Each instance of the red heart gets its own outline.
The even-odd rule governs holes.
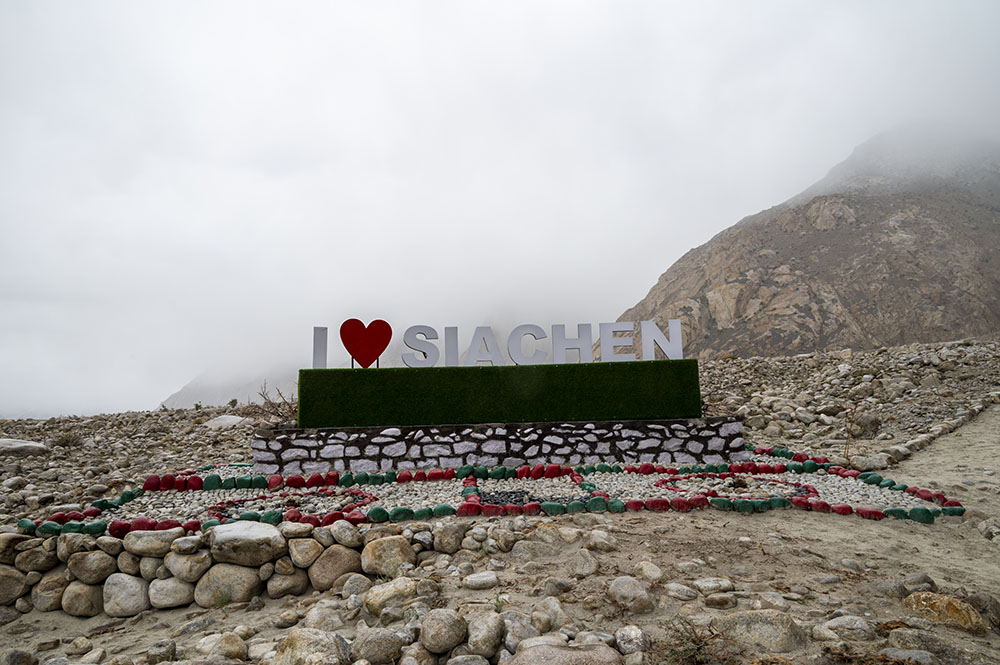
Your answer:
[[[375,362],[388,346],[392,336],[391,326],[384,320],[374,320],[367,327],[359,319],[349,319],[343,323],[340,329],[340,334],[343,344],[350,354],[361,366],[366,368]]]

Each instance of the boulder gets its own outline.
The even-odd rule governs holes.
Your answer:
[[[0,564],[0,605],[8,605],[28,592],[29,586],[26,581],[25,575],[19,570],[12,566]]]
[[[129,617],[134,616],[151,607],[148,592],[149,583],[140,577],[132,576],[122,573],[116,573],[109,576],[103,584],[103,603],[105,613],[112,617]]]
[[[360,548],[365,541],[356,526],[345,520],[339,520],[328,526],[329,533],[338,544],[350,548]]]
[[[297,569],[290,575],[273,575],[267,580],[266,587],[268,596],[273,599],[280,598],[286,595],[300,595],[305,593],[308,588],[310,583],[308,575],[306,571],[301,569]]]
[[[853,615],[843,615],[829,620],[824,623],[823,627],[835,633],[839,638],[854,641],[870,641],[878,638],[874,623],[862,617]]]
[[[608,594],[613,601],[627,610],[633,612],[643,613],[653,611],[654,603],[644,587],[636,578],[629,576],[621,576],[612,581],[609,587]]]
[[[218,525],[210,531],[210,546],[212,558],[218,563],[229,563],[244,566],[258,566],[283,556],[287,550],[285,539],[274,525],[261,522],[241,520]]]
[[[969,632],[975,634],[981,634],[987,632],[987,626],[979,612],[971,605],[961,600],[942,594],[925,591],[910,594],[903,600],[903,604],[917,615],[937,623]]]
[[[172,552],[167,553],[163,560],[163,565],[176,577],[186,582],[195,583],[212,566],[212,558],[207,550],[201,550],[193,554],[183,554]]]
[[[323,552],[308,569],[308,575],[313,588],[322,592],[330,589],[335,581],[345,573],[362,571],[361,556],[357,551],[339,544],[326,548]]]
[[[0,533],[0,564],[13,565],[17,553],[16,546],[20,543],[30,540],[33,537],[26,534],[10,533]]]
[[[421,624],[420,633],[420,642],[430,652],[439,654],[447,652],[459,644],[467,637],[467,622],[453,610],[447,609],[434,609],[427,613]]]
[[[70,556],[75,553],[89,551],[94,549],[96,545],[94,538],[89,535],[81,533],[64,533],[57,536],[56,547],[57,558],[62,562],[67,562]]]
[[[435,551],[448,554],[455,554],[461,547],[462,542],[469,525],[461,522],[442,523],[433,529],[433,547]]]
[[[185,534],[183,527],[177,527],[160,531],[150,530],[133,531],[126,534],[123,540],[123,544],[126,551],[140,557],[164,557],[170,550],[172,542]]]
[[[490,659],[500,650],[505,632],[505,624],[500,615],[494,612],[471,616],[468,621],[468,628],[467,647],[471,653]]]
[[[50,452],[49,448],[40,443],[30,441],[8,438],[0,438],[0,457],[7,455],[17,457],[22,457],[44,455]]]
[[[208,635],[200,640],[196,647],[197,652],[209,657],[214,656],[234,660],[247,660],[247,647],[242,638],[234,632],[223,632],[225,633]]]
[[[69,583],[63,592],[61,599],[61,608],[68,614],[79,617],[91,617],[100,614],[103,610],[103,590],[101,586],[95,585],[88,585],[78,581],[74,581]]]
[[[371,628],[360,632],[351,645],[351,657],[355,660],[366,660],[373,665],[387,665],[395,663],[403,646],[403,642],[400,636],[394,631],[384,628]]]
[[[364,602],[366,610],[373,616],[379,616],[386,607],[401,606],[407,601],[415,597],[417,593],[417,582],[410,577],[399,577],[387,583],[374,586],[366,593]]]
[[[274,659],[270,665],[305,665],[318,662],[333,665],[348,665],[352,662],[349,645],[339,634],[308,628],[298,628],[290,631],[284,639],[276,646]],[[319,659],[309,659],[315,655]]]
[[[644,652],[650,649],[651,645],[651,641],[648,635],[640,628],[634,625],[620,627],[614,634],[616,646],[619,652],[624,655],[628,655],[632,653]]]
[[[257,569],[228,563],[219,563],[214,565],[201,577],[196,585],[194,599],[199,606],[207,608],[221,607],[231,602],[245,602],[260,594],[263,589],[264,585],[259,578]]]
[[[188,605],[194,601],[195,585],[176,577],[170,577],[165,579],[154,579],[149,584],[148,591],[149,601],[152,606],[159,609],[163,609],[184,606]]]
[[[365,546],[361,555],[361,564],[364,572],[373,575],[394,577],[399,574],[401,566],[405,563],[412,565],[416,563],[416,553],[406,538],[402,536],[390,536],[377,539],[370,542]]]
[[[50,550],[45,547],[39,546],[20,552],[15,558],[15,567],[22,572],[29,572],[34,571],[41,572],[45,572],[55,567],[60,563],[55,548]]]
[[[68,569],[78,580],[86,584],[101,584],[113,573],[118,571],[116,558],[100,550],[85,552],[76,552],[70,555],[67,562]]]
[[[66,574],[67,570],[65,566],[60,566],[45,574],[42,578],[31,590],[31,600],[35,609],[44,612],[57,610],[61,609],[62,598],[65,590],[70,583]]]
[[[289,557],[294,565],[300,568],[307,568],[312,565],[324,550],[324,548],[319,542],[312,538],[293,538],[288,540],[287,544]]]
[[[808,641],[806,634],[786,613],[776,610],[752,610],[737,612],[714,619],[713,624],[722,635],[750,648],[767,653],[783,653],[804,648]]]
[[[603,644],[593,644],[577,646],[569,646],[550,644],[540,644],[519,650],[515,656],[505,661],[505,665],[620,665],[623,661],[622,656],[615,649]]]

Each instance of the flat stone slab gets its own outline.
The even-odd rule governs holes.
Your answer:
[[[43,444],[37,442],[15,439],[4,438],[0,440],[0,456],[9,455],[21,457],[42,455],[50,452],[49,448]]]

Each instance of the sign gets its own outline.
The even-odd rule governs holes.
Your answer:
[[[580,364],[592,362],[591,350],[594,345],[594,327],[590,324],[577,324],[574,336],[568,337],[565,324],[553,325],[548,333],[539,325],[523,324],[514,328],[502,345],[490,326],[476,326],[463,359],[460,363],[458,327],[445,327],[443,341],[444,367],[488,365],[503,366],[512,363],[516,365],[566,364],[569,350],[577,350]],[[392,328],[387,322],[377,319],[366,325],[358,319],[348,319],[340,328],[341,340],[350,355],[363,367],[368,367],[377,361],[392,339]],[[426,325],[414,325],[405,330],[402,341],[408,350],[400,355],[402,364],[412,368],[434,367],[440,363],[442,356],[438,330]],[[679,319],[668,320],[668,337],[654,321],[641,321],[638,326],[642,339],[641,360],[654,360],[657,346],[670,359],[683,359],[681,325]],[[598,323],[598,340],[601,362],[627,362],[637,360],[635,353],[619,352],[620,348],[633,345],[635,326],[633,322]],[[313,369],[325,369],[327,365],[327,327],[314,327]],[[538,346],[540,340],[550,340],[551,353]],[[525,339],[532,350],[529,354],[523,350]]]

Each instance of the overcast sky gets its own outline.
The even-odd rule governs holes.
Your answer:
[[[913,120],[976,122],[1000,117],[1000,3],[992,2],[486,2],[128,2],[7,2],[0,5],[0,418],[150,409],[198,374],[219,367],[257,368],[283,360],[309,364],[312,325],[338,326],[345,318],[386,318],[399,335],[410,324],[459,325],[464,341],[478,324],[610,322],[641,298],[676,258],[747,215],[781,202],[817,180],[871,135]],[[347,357],[337,343],[331,343],[331,363]]]

